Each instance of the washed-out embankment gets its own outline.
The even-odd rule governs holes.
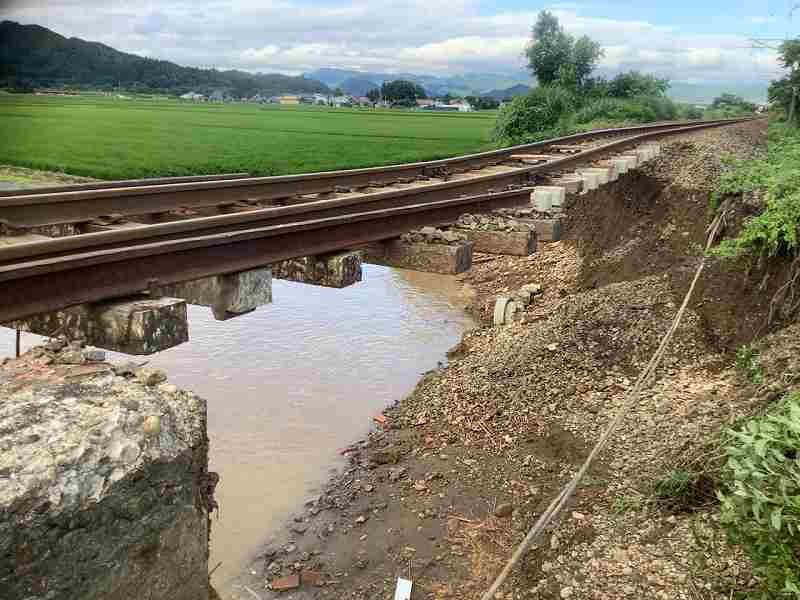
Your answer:
[[[263,549],[248,588],[263,598],[277,597],[280,584],[298,582],[292,598],[388,598],[397,576],[412,577],[417,590],[437,598],[479,597],[528,528],[583,459],[667,329],[700,257],[696,247],[704,242],[709,195],[721,170],[719,156],[725,151],[744,158],[765,151],[763,124],[753,123],[668,140],[662,159],[598,191],[573,199],[563,217],[563,241],[545,245],[532,257],[502,257],[479,264],[465,279],[477,293],[471,310],[488,326],[469,333],[451,354],[449,364],[425,376],[411,396],[385,412],[386,423],[348,451],[349,467],[297,513],[281,537]],[[643,489],[681,455],[702,448],[704,439],[775,392],[742,386],[731,369],[731,352],[762,330],[772,290],[779,286],[785,265],[773,263],[757,274],[719,260],[708,270],[657,376],[563,516],[508,584],[506,597],[578,598],[677,597],[688,595],[698,579],[690,558],[691,516],[664,511],[653,514],[636,507]],[[183,441],[164,444],[166,462],[182,457],[183,506],[195,506],[192,518],[204,523],[209,500],[204,465],[192,463],[189,454],[202,461],[204,431],[187,436],[170,433],[181,421],[163,417],[160,436]],[[504,327],[488,327],[495,295],[512,293],[529,283],[542,287],[516,321]],[[779,332],[767,337],[766,370],[797,369],[797,337]],[[96,374],[85,383],[55,382],[52,394],[89,399]],[[150,544],[129,553],[135,566],[172,547]],[[160,457],[145,433],[137,434],[137,461]],[[726,556],[709,568],[743,578],[741,563]],[[160,416],[170,415],[170,403],[161,395],[138,406],[161,401]],[[133,530],[149,522],[145,511],[131,520]],[[12,551],[24,558],[25,539],[17,537]],[[51,516],[49,503],[29,514]],[[161,388],[142,388],[144,394],[162,394]],[[752,208],[741,204],[740,217]]]

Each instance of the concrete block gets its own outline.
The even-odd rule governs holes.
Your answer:
[[[550,183],[555,186],[564,187],[566,194],[579,194],[583,189],[583,180],[579,177],[566,177],[555,179]]]
[[[208,598],[209,480],[205,401],[187,392],[170,393],[130,381],[120,381],[96,365],[56,365],[47,369],[64,369],[62,376],[50,376],[33,355],[28,363],[25,356],[0,367],[0,541],[0,597],[8,599],[113,600],[196,600]]]
[[[564,205],[566,197],[566,189],[562,186],[535,186],[532,197],[534,207],[541,212],[550,212],[554,210],[559,211]]]
[[[561,218],[543,219],[534,219],[518,218],[517,221],[533,226],[536,232],[537,240],[543,242],[548,242],[559,241],[561,238]]]
[[[272,302],[272,271],[268,266],[257,269],[221,275],[152,289],[152,294],[157,295],[181,298],[190,304],[211,307],[216,320],[224,320],[253,311],[258,307]]]
[[[608,169],[592,167],[593,168],[582,168],[577,171],[582,175],[596,175],[597,177],[598,186],[604,185],[608,183],[610,179],[609,173]]]
[[[455,229],[460,233],[464,234],[473,245],[473,250],[477,252],[502,255],[527,256],[536,252],[537,246],[537,237],[535,231],[493,231],[470,229]]]
[[[49,337],[62,335],[70,339],[83,339],[88,345],[133,355],[147,355],[162,351],[188,341],[188,321],[185,300],[167,297],[153,298],[143,295],[138,297],[73,307],[59,312],[39,315],[25,320],[5,324],[5,326]]]
[[[639,164],[639,160],[636,154],[627,154],[619,157],[620,159],[625,160],[627,164],[628,170],[631,170],[637,168]]]
[[[617,171],[620,175],[628,172],[629,168],[629,162],[622,158],[615,158],[610,161],[614,166]]]
[[[447,274],[457,274],[468,271],[472,266],[473,242],[466,241],[455,244],[444,244],[406,243],[398,239],[393,239],[364,246],[364,262],[368,263],[420,271]]]
[[[335,288],[345,288],[362,280],[362,257],[360,252],[356,251],[326,255],[304,257],[283,261],[272,265],[273,276],[278,279],[290,280],[296,282]]]
[[[612,182],[618,179],[619,175],[616,169],[613,165],[600,162],[591,168],[596,169],[600,173],[605,173],[608,182]]]
[[[584,191],[592,191],[598,188],[600,184],[600,177],[597,173],[587,172],[580,173],[584,183]]]

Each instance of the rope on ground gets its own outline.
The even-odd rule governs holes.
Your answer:
[[[667,348],[684,315],[697,283],[706,264],[705,256],[698,266],[691,284],[677,313],[670,327],[662,339],[659,346],[642,372],[631,390],[626,396],[622,405],[577,473],[552,502],[530,530],[487,592],[482,596],[480,600],[493,600],[496,593],[502,586],[513,569],[536,541],[546,528],[560,512],[573,494],[598,455],[606,448],[610,440],[630,408],[638,398],[644,386],[660,363]],[[713,244],[719,231],[724,225],[728,207],[727,201],[720,209],[706,231],[708,235],[705,250],[709,250]]]

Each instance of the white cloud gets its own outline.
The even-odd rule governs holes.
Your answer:
[[[486,5],[476,0],[440,2],[429,0],[354,0],[348,4],[314,0],[144,0],[134,4],[121,0],[29,0],[10,4],[3,17],[47,26],[61,33],[102,42],[123,50],[168,59],[182,64],[268,71],[296,72],[325,67],[446,74],[470,72],[522,72],[525,66],[523,50],[538,12],[530,10],[497,10],[486,15]],[[604,74],[631,68],[654,72],[677,81],[767,81],[780,72],[773,52],[749,50],[747,38],[734,35],[699,36],[677,28],[640,19],[618,20],[585,15],[586,3],[566,2],[550,5],[569,33],[589,36],[601,42],[606,51],[600,66]]]

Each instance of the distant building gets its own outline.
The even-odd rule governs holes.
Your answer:
[[[225,97],[224,93],[220,90],[215,90],[209,97],[209,101],[214,102],[223,102],[225,101]]]
[[[294,95],[284,95],[277,97],[278,103],[282,105],[299,105],[301,100],[300,96]]]
[[[202,94],[197,93],[193,92],[188,92],[180,96],[180,99],[198,102],[206,101],[206,97]]]
[[[354,99],[357,104],[361,106],[365,106],[370,107],[374,104],[373,103],[368,97],[365,96],[355,97]]]
[[[435,101],[431,99],[417,99],[416,102],[416,106],[420,108],[426,108],[433,107],[435,103]]]
[[[343,96],[334,96],[331,100],[331,105],[335,107],[348,107],[353,105],[354,103],[353,99],[349,96]]]

